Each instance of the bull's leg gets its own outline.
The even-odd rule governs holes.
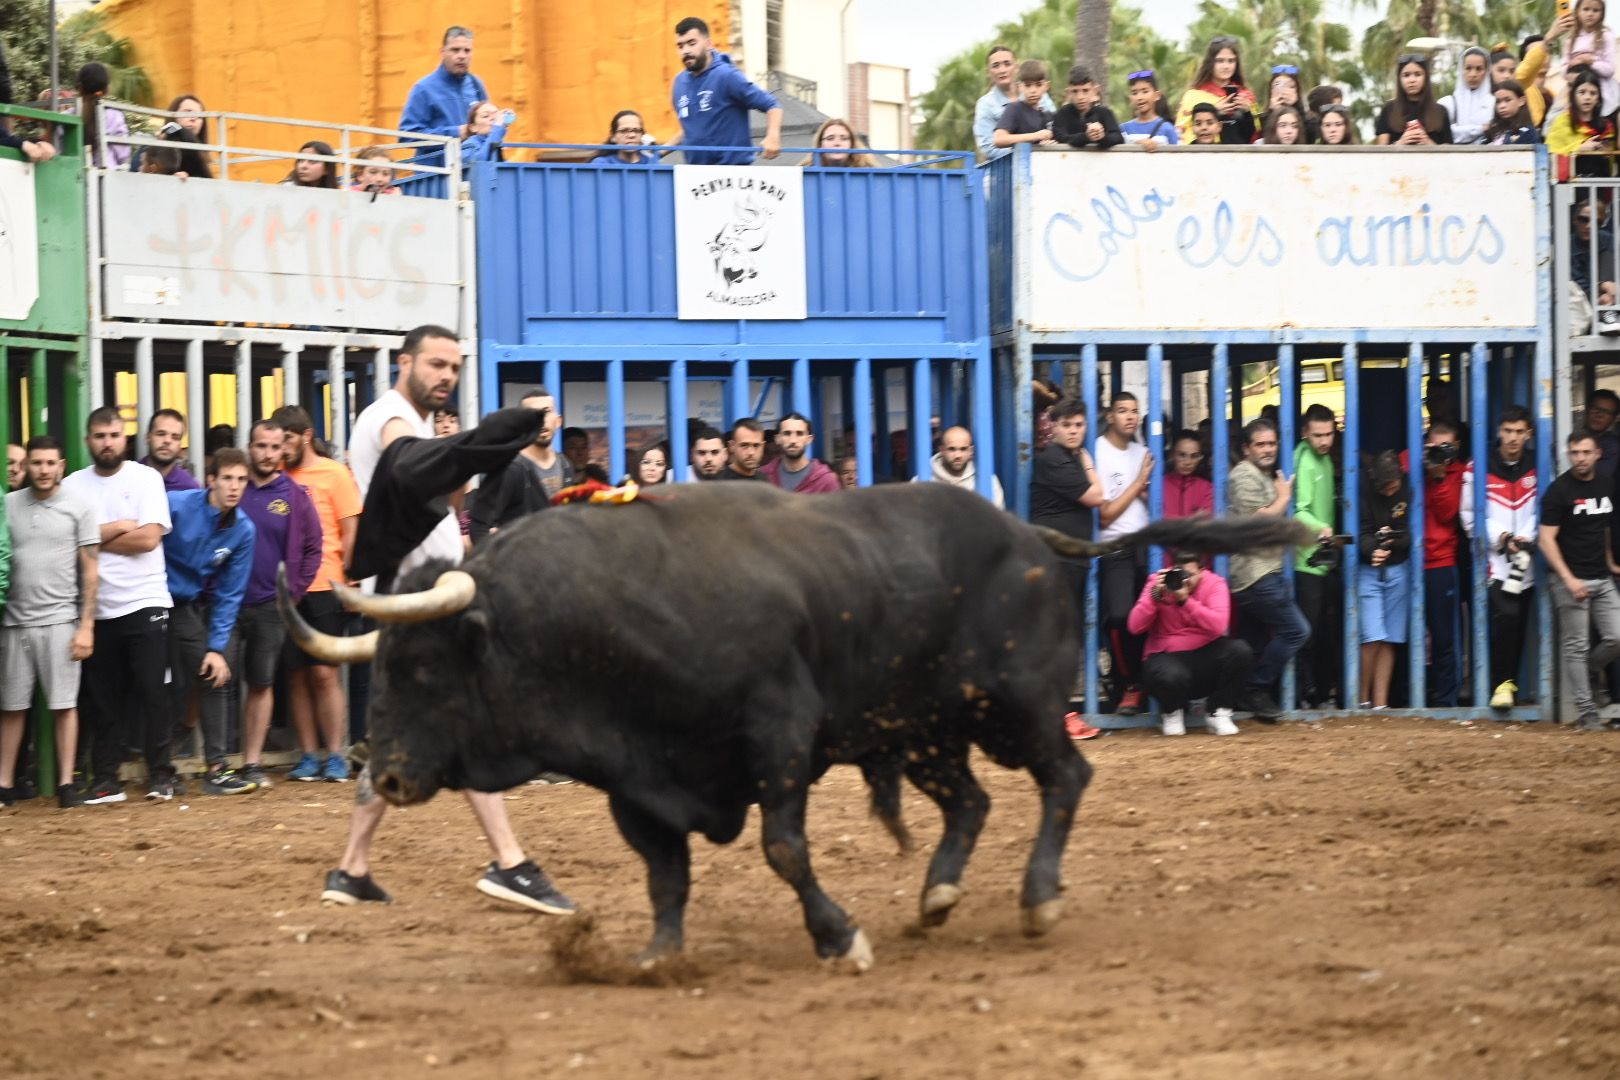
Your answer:
[[[901,855],[909,855],[914,847],[911,835],[902,815],[901,792],[902,767],[898,758],[885,754],[865,758],[858,764],[869,789],[871,812],[896,841]]]
[[[648,890],[653,909],[654,929],[650,944],[635,959],[638,964],[649,966],[666,956],[681,952],[684,941],[683,920],[690,887],[690,852],[687,835],[664,824],[624,799],[613,797],[609,801],[612,814],[625,840],[647,862]]]
[[[1026,937],[1042,936],[1054,926],[1062,915],[1062,903],[1059,899],[1062,857],[1082,794],[1092,775],[1092,768],[1064,737],[1060,742],[1054,741],[1050,753],[1035,754],[1028,767],[1041,792],[1042,815],[1035,845],[1027,870],[1022,892],[1023,928]]]
[[[764,851],[770,867],[796,890],[804,912],[806,925],[814,941],[818,957],[844,961],[858,973],[869,969],[873,960],[872,951],[864,934],[851,923],[846,913],[822,891],[812,871],[805,831],[806,785],[799,784],[781,792],[769,802],[762,805]]]
[[[926,758],[906,765],[906,774],[918,788],[935,801],[944,815],[944,832],[929,866],[920,903],[920,924],[926,927],[941,926],[964,894],[960,883],[966,865],[989,812],[990,800],[971,772],[965,754]]]

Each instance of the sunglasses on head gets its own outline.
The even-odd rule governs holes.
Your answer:
[[[1298,76],[1300,72],[1299,67],[1292,65],[1278,65],[1271,68],[1271,75],[1276,76],[1283,75]]]
[[[1410,53],[1400,56],[1397,60],[1397,67],[1403,67],[1410,64],[1415,64],[1423,67],[1427,69],[1430,63],[1430,59],[1426,54]]]
[[[1155,79],[1155,73],[1153,69],[1145,69],[1130,73],[1127,77],[1127,81],[1130,82]]]

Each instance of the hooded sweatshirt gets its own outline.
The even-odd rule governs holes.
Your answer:
[[[841,489],[837,474],[828,466],[819,460],[812,458],[808,467],[808,472],[792,491],[805,494],[836,492]],[[784,459],[778,458],[765,464],[759,472],[770,484],[787,490],[781,480]]]
[[[707,67],[699,74],[683,69],[674,79],[672,91],[674,108],[682,126],[682,144],[690,146],[729,146],[739,148],[732,151],[683,151],[687,164],[710,165],[750,164],[755,155],[749,131],[748,111],[768,112],[781,107],[773,95],[755,85],[734,66],[728,54],[712,49]]]
[[[1474,144],[1483,142],[1485,129],[1490,125],[1494,116],[1495,102],[1489,73],[1477,89],[1469,89],[1460,77],[1453,93],[1441,99],[1440,104],[1449,116],[1452,127],[1452,140],[1454,144]],[[1458,72],[1462,70],[1468,56],[1477,55],[1483,58],[1489,70],[1489,53],[1484,49],[1476,46],[1465,49],[1458,61]]]
[[[931,459],[931,480],[977,492],[976,463],[970,459],[967,463],[961,476],[953,475],[946,466],[941,453],[935,453]],[[998,509],[1005,509],[1003,489],[997,476],[991,475],[992,491],[991,500]]]
[[[208,594],[214,598],[206,644],[209,652],[225,653],[248,582],[254,556],[256,530],[250,519],[237,508],[222,512],[211,504],[207,490],[168,492],[172,527],[162,540],[169,590],[175,604],[191,603]]]
[[[242,602],[245,606],[261,605],[275,600],[277,567],[283,562],[287,565],[290,593],[294,603],[301,601],[321,566],[323,549],[321,524],[314,503],[301,486],[284,473],[278,473],[269,483],[259,486],[250,479],[238,508],[255,526],[255,543],[251,570]]]
[[[1522,536],[1532,541],[1537,538],[1539,521],[1538,493],[1533,451],[1528,445],[1517,462],[1509,464],[1502,460],[1499,449],[1493,448],[1489,456],[1486,480],[1486,520],[1483,535],[1489,554],[1489,579],[1504,580],[1509,576],[1508,558],[1500,549],[1499,541],[1503,534]],[[1464,476],[1460,517],[1464,531],[1471,536],[1475,535],[1474,492],[1474,470],[1471,464]],[[1527,584],[1534,580],[1534,562],[1526,572]]]

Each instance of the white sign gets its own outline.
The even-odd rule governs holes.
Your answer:
[[[34,165],[0,159],[0,319],[20,321],[28,317],[39,296],[39,252],[34,184]]]
[[[184,180],[156,175],[112,171],[101,182],[105,244],[103,307],[108,316],[218,322],[252,322],[397,331],[429,321],[459,330],[459,289],[471,270],[461,267],[457,208],[453,201],[223,180]]]
[[[1538,325],[1534,153],[1517,150],[1490,152],[1420,150],[1277,152],[1256,148],[1239,152],[1037,152],[1032,159],[1033,182],[1020,228],[1028,301],[1023,317],[1033,330],[1161,330],[1531,327]]]
[[[679,165],[673,168],[677,257],[678,311],[679,319],[805,319],[807,312],[803,179],[802,169]]]

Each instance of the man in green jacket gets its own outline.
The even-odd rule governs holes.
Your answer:
[[[1311,564],[1310,559],[1316,548],[1301,547],[1296,554],[1294,583],[1296,602],[1310,626],[1310,639],[1296,657],[1296,676],[1299,701],[1306,706],[1324,703],[1335,696],[1337,655],[1332,642],[1333,610],[1329,566]],[[1302,438],[1295,452],[1295,517],[1324,538],[1333,536],[1335,516],[1334,468],[1331,454],[1337,431],[1335,415],[1329,408],[1317,402],[1307,409],[1302,420]]]

